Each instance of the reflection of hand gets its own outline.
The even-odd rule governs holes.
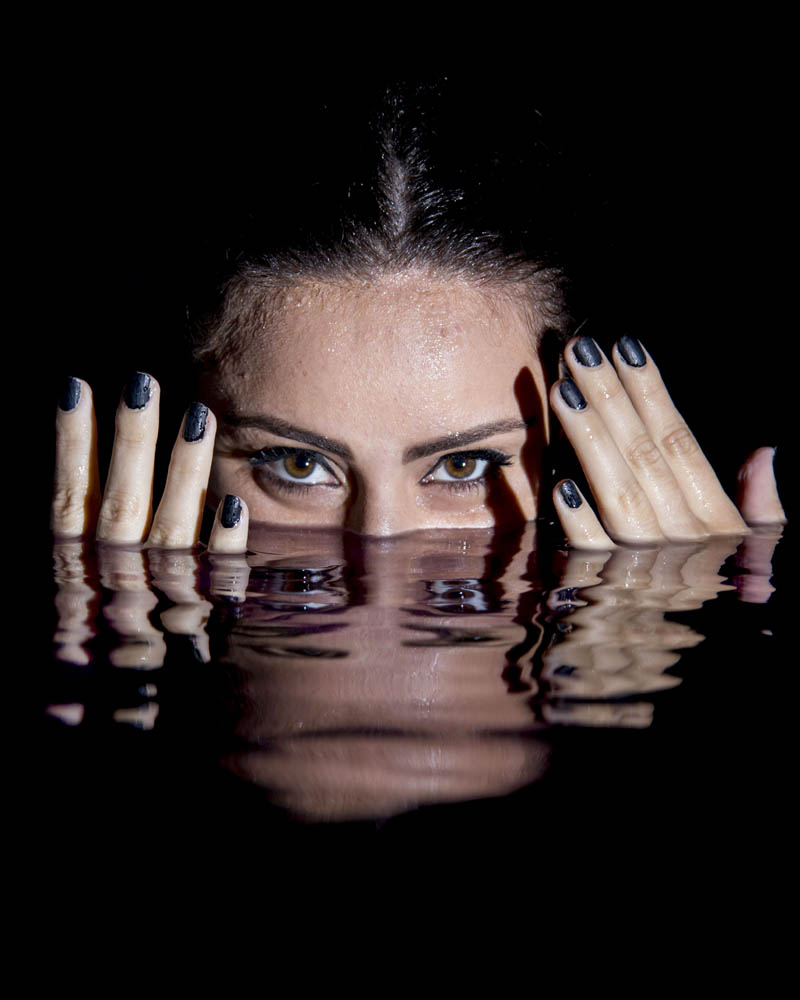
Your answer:
[[[120,544],[146,543],[151,548],[190,548],[198,540],[217,424],[212,412],[200,402],[189,405],[173,450],[163,497],[151,525],[154,461],[158,432],[160,387],[152,376],[140,372],[133,375],[124,389],[117,412],[114,445],[106,486],[101,500],[96,450],[96,430],[91,388],[78,378],[68,378],[56,415],[56,470],[50,525],[57,538],[95,535],[98,541]],[[217,551],[245,551],[248,517],[245,503],[235,497],[225,497],[218,508],[209,547]]]
[[[554,501],[569,542],[576,547],[609,549],[612,540],[633,544],[699,540],[710,535],[745,535],[748,524],[781,523],[785,520],[775,486],[770,449],[760,449],[749,458],[740,474],[739,511],[723,491],[714,472],[670,398],[652,359],[635,339],[625,336],[614,346],[612,366],[591,337],[577,337],[566,346],[564,357],[570,376],[558,381],[551,391],[551,403],[579,459],[597,503],[599,520],[570,479],[561,483],[554,489]]]
[[[678,685],[680,679],[664,672],[679,661],[682,650],[699,644],[704,638],[687,625],[666,619],[666,613],[695,609],[730,587],[716,574],[719,567],[736,548],[730,539],[716,539],[697,545],[653,547],[645,549],[619,548],[612,552],[568,552],[559,589],[551,592],[548,604],[551,613],[567,627],[556,631],[556,640],[544,653],[541,679],[546,697],[542,714],[549,721],[620,725],[618,718],[608,718],[608,700],[643,696]],[[648,725],[653,711],[650,702],[637,702],[641,725]],[[629,703],[624,706],[629,722],[635,715]]]
[[[56,542],[54,549],[54,572],[58,625],[55,637],[57,658],[69,663],[86,664],[90,659],[88,644],[96,633],[97,609],[112,627],[117,643],[108,654],[113,666],[151,669],[162,666],[166,650],[164,633],[188,636],[201,660],[208,660],[209,639],[206,627],[212,605],[198,588],[198,578],[202,576],[202,569],[196,553],[151,549],[147,554],[139,547],[100,545],[93,559],[79,540]],[[209,596],[231,603],[244,602],[250,569],[244,555],[212,554]],[[152,624],[151,616],[159,603],[159,593],[172,605],[159,613],[161,629]]]
[[[559,586],[548,597],[548,617],[560,622],[553,644],[542,655],[542,715],[545,721],[586,725],[649,725],[653,706],[644,701],[612,703],[614,699],[637,697],[678,685],[680,679],[664,672],[679,662],[681,651],[701,643],[704,637],[686,624],[666,619],[667,614],[698,609],[705,603],[734,588],[717,571],[735,551],[742,574],[732,577],[740,599],[753,603],[766,601],[773,590],[769,584],[772,554],[781,530],[758,526],[737,549],[738,538],[718,537],[694,544],[655,546],[645,548],[619,547],[610,552],[570,550],[566,553]]]

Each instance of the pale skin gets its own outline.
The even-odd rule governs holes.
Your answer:
[[[200,399],[209,407],[202,437],[189,441],[179,433],[164,498],[151,521],[152,463],[158,432],[158,386],[152,378],[145,407],[119,406],[114,457],[101,504],[96,467],[91,390],[82,382],[78,405],[57,413],[57,465],[52,527],[59,538],[94,534],[104,542],[187,549],[197,543],[204,497],[218,508],[209,548],[228,552],[245,550],[248,518],[278,525],[341,528],[372,536],[389,536],[420,529],[487,527],[533,521],[541,504],[543,448],[550,435],[548,399],[591,483],[595,508],[575,491],[571,506],[557,483],[552,494],[568,541],[576,548],[611,549],[615,543],[652,544],[749,533],[748,524],[781,523],[784,519],[775,487],[769,448],[755,453],[742,470],[738,508],[730,501],[671,401],[650,355],[639,365],[628,364],[618,348],[591,367],[581,363],[574,339],[564,349],[564,360],[585,404],[570,407],[560,382],[548,390],[536,347],[537,325],[511,296],[491,292],[460,279],[405,273],[341,286],[311,282],[288,292],[273,326],[227,356],[200,388]],[[238,520],[222,517],[226,497],[239,497]]]

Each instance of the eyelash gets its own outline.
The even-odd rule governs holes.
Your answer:
[[[511,456],[493,449],[482,449],[471,451],[461,451],[449,453],[440,457],[436,463],[421,479],[420,483],[425,486],[435,485],[446,488],[450,492],[461,494],[476,491],[503,466],[508,466],[512,464]],[[319,465],[338,481],[338,478],[327,462],[320,454],[310,450],[285,447],[274,447],[258,451],[249,457],[250,465],[269,477],[272,486],[284,492],[296,495],[308,493],[319,486],[331,486],[335,484],[306,484],[301,481],[294,482],[277,476],[267,467],[283,459],[294,457],[307,457]],[[489,464],[483,474],[479,478],[462,481],[431,480],[431,476],[449,460],[455,458],[484,461]]]
[[[338,478],[325,459],[319,454],[310,450],[285,447],[273,447],[267,449],[263,449],[250,456],[249,461],[252,467],[259,470],[269,478],[271,486],[280,491],[294,495],[300,495],[305,494],[321,486],[333,487],[334,484],[308,484],[301,481],[294,482],[280,477],[271,471],[269,466],[283,459],[305,457],[309,458],[336,479],[339,486]]]
[[[453,452],[442,456],[428,473],[422,477],[421,484],[426,486],[431,485],[442,487],[453,493],[463,494],[480,490],[487,480],[493,477],[500,467],[512,465],[511,456],[492,449],[480,449],[482,450]],[[470,460],[487,461],[488,465],[482,475],[477,478],[463,481],[453,480],[449,481],[443,480],[435,481],[431,479],[435,472],[449,460],[455,458],[460,458]]]

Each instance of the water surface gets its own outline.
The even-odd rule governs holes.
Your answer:
[[[589,851],[636,865],[664,851],[695,859],[701,844],[725,835],[728,845],[778,823],[782,805],[773,795],[782,763],[775,759],[774,702],[790,669],[780,637],[775,571],[777,532],[762,531],[737,549],[737,539],[594,554],[562,550],[532,527],[500,538],[488,532],[426,532],[380,541],[333,533],[255,529],[246,558],[61,544],[53,551],[55,607],[52,656],[35,669],[36,739],[29,795],[43,823],[55,822],[74,846],[155,838],[167,854],[211,842],[247,854],[269,846],[392,844],[427,849],[458,841],[505,843],[524,853]]]

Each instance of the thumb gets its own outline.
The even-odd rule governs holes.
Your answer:
[[[762,447],[752,453],[741,468],[738,475],[737,505],[745,521],[749,524],[765,524],[786,523],[786,518],[778,495],[773,466],[775,449],[770,447]]]

